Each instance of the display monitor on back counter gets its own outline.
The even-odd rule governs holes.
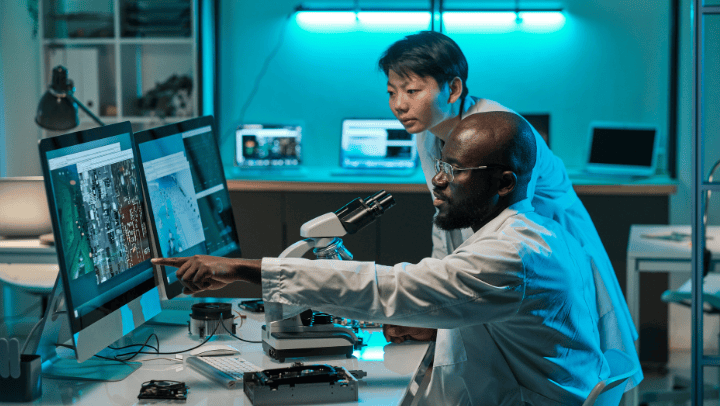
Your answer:
[[[364,175],[385,176],[408,176],[414,173],[418,165],[418,156],[415,135],[408,133],[398,119],[344,119],[342,125],[340,159],[340,170],[333,171],[332,175],[347,175],[360,176]]]
[[[590,147],[585,172],[589,174],[600,175],[627,176],[637,176],[644,177],[651,176],[655,173],[659,138],[659,131],[657,126],[649,124],[629,123],[593,122],[590,126]]]
[[[44,319],[45,325],[39,350],[44,361],[52,359],[58,337],[46,337],[53,332],[50,327],[58,318],[58,310],[64,300],[65,311],[59,318],[67,317],[77,361],[85,361],[160,312],[159,295],[155,284],[153,268],[150,262],[153,254],[135,151],[132,144],[131,126],[129,121],[93,129],[42,139],[39,146],[45,184],[57,251],[60,274]],[[75,369],[62,368],[66,373],[77,374],[93,370],[90,366]],[[96,371],[108,379],[112,376],[110,364]]]
[[[243,168],[298,168],[302,162],[302,127],[293,125],[246,124],[239,127],[236,131],[236,165]]]
[[[200,254],[230,257],[237,257],[241,255],[235,221],[211,116],[206,116],[135,133],[135,141],[138,145],[142,178],[147,192],[151,226],[158,245],[157,249],[163,257],[189,256]],[[162,266],[159,273],[163,283],[159,285],[164,297],[171,299],[182,292],[182,287],[173,270],[168,271]]]

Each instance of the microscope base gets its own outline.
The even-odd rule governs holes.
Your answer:
[[[354,334],[348,328],[347,332],[341,331],[307,331],[300,333],[279,333],[277,332],[269,333],[265,325],[262,325],[262,343],[263,351],[270,357],[280,362],[284,362],[286,358],[321,356],[344,355],[350,359],[358,341]]]

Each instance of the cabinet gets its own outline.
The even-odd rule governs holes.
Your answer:
[[[213,67],[203,66],[214,63],[214,57],[205,57],[201,52],[214,56],[214,49],[200,48],[200,34],[214,37],[214,8],[203,4],[203,0],[91,0],[82,2],[70,0],[39,0],[40,70],[41,89],[46,89],[50,82],[52,69],[59,64],[65,66],[76,87],[75,96],[106,124],[129,120],[135,130],[154,127],[165,123],[213,113],[211,97],[201,97],[212,93],[203,90],[203,86],[214,88],[214,84],[202,79],[200,73],[205,72],[205,76],[212,76]],[[88,116],[80,112],[80,129],[97,126]],[[48,130],[43,136],[57,135]]]

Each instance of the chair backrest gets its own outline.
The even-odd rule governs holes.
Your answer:
[[[583,406],[618,406],[624,392],[625,382],[628,378],[636,374],[640,366],[634,362],[632,358],[623,352],[615,349],[608,349],[604,354],[610,368],[610,376],[606,379],[597,383],[583,404]]]

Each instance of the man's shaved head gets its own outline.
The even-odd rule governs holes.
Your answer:
[[[528,123],[521,117],[514,113],[501,111],[473,114],[463,119],[459,125],[454,129],[448,142],[456,142],[464,154],[464,159],[474,163],[471,165],[484,165],[493,164],[505,166],[514,172],[520,178],[527,176],[528,181],[536,160],[536,147],[534,134]]]

